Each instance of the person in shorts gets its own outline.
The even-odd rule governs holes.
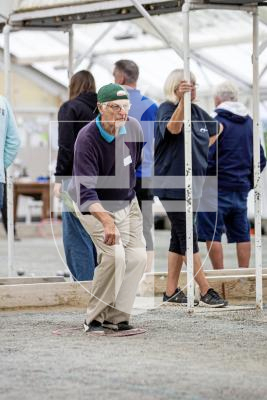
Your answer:
[[[215,118],[224,128],[218,140],[209,150],[207,176],[217,177],[216,184],[210,185],[208,179],[205,185],[197,219],[198,240],[206,243],[213,269],[224,269],[223,249],[221,242],[222,234],[226,233],[228,243],[236,243],[238,266],[242,268],[249,267],[251,251],[250,234],[250,226],[247,214],[247,205],[248,193],[253,187],[253,121],[244,105],[238,101],[238,90],[232,82],[226,81],[218,86],[215,91]],[[260,169],[263,170],[266,164],[264,152],[261,145],[260,150]]]
[[[211,307],[223,307],[227,304],[214,289],[210,287],[203,271],[199,252],[195,222],[195,214],[202,191],[202,183],[205,178],[208,160],[208,147],[216,140],[221,128],[216,121],[209,116],[205,111],[194,103],[196,96],[196,77],[191,73],[191,81],[187,82],[183,80],[184,70],[174,70],[167,78],[164,89],[166,101],[160,105],[157,117],[155,136],[155,175],[154,192],[160,199],[166,211],[171,224],[171,236],[168,257],[168,275],[166,291],[163,296],[163,300],[183,304],[187,304],[187,298],[183,291],[177,286],[183,262],[186,262],[186,231],[185,186],[184,122],[184,93],[191,92],[192,146],[192,170],[194,178],[193,185],[194,220],[193,227],[193,249],[194,275],[200,290],[200,304]]]

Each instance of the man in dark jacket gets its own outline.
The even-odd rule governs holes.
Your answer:
[[[73,75],[70,82],[69,93],[70,99],[61,106],[58,115],[58,154],[56,167],[54,193],[56,197],[61,197],[62,191],[66,191],[72,174],[75,142],[79,131],[97,116],[97,98],[94,77],[89,71],[82,70]],[[67,265],[74,279],[79,281],[92,280],[96,263],[96,256],[94,246],[90,237],[79,221],[65,205],[62,214],[62,220],[63,242]]]
[[[203,198],[199,208],[197,224],[199,241],[206,241],[207,247],[212,264],[214,269],[224,269],[221,235],[225,232],[229,243],[236,243],[238,263],[239,267],[248,268],[251,254],[250,235],[250,227],[247,215],[247,199],[249,191],[253,188],[253,122],[246,108],[242,103],[238,102],[237,89],[231,82],[224,82],[218,86],[215,95],[216,119],[223,125],[224,129],[217,142],[209,149],[209,160],[207,172],[207,176],[217,176],[218,182],[218,197],[217,212],[206,212],[214,207],[212,203],[217,196],[217,187],[213,189],[207,180]],[[264,152],[261,145],[260,152],[261,172],[264,168],[266,163]]]

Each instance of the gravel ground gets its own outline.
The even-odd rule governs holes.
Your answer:
[[[83,310],[71,309],[57,309],[45,311],[7,312],[0,314],[0,336],[1,350],[0,377],[1,399],[8,400],[62,399],[157,400],[173,399],[194,400],[239,400],[267,400],[267,329],[267,309],[262,312],[251,311],[212,311],[188,315],[183,309],[171,306],[166,306],[134,316],[132,322],[137,326],[147,329],[146,334],[129,337],[95,337],[84,333],[79,328],[84,317]],[[59,328],[60,336],[52,333]]]
[[[201,313],[197,311],[191,316],[177,307],[165,306],[151,311],[135,315],[133,319],[134,325],[148,330],[144,335],[128,337],[106,337],[98,338],[84,334],[80,328],[84,317],[84,310],[54,308],[54,309],[13,312],[0,312],[0,399],[7,400],[74,400],[78,399],[137,400],[262,400],[267,399],[267,309],[262,312],[250,311],[212,311]],[[24,269],[26,275],[55,275],[57,271],[66,269],[51,238],[25,238],[15,244],[15,270]],[[169,231],[156,231],[156,270],[162,271],[166,270],[166,256],[169,238]],[[0,276],[7,276],[7,240],[0,239]],[[236,267],[235,247],[226,245],[225,249],[226,261],[226,268]],[[267,252],[267,236],[263,240],[263,264],[266,268]],[[57,238],[59,252],[63,254],[61,239]],[[207,251],[202,245],[203,257]],[[250,264],[254,265],[254,256]],[[58,329],[59,335],[53,334]]]

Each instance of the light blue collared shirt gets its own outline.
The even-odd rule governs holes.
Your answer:
[[[115,140],[115,136],[114,136],[110,134],[105,130],[103,128],[101,124],[100,115],[100,113],[96,118],[96,124],[100,132],[100,133],[104,140],[105,140],[109,143],[110,143]],[[119,130],[119,135],[126,134],[127,132],[125,126],[122,126]]]
[[[0,96],[0,183],[5,183],[5,169],[11,165],[15,158],[17,154],[18,150],[20,146],[20,141],[14,115],[9,104],[6,99],[2,96]]]

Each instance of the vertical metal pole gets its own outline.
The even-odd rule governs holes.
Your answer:
[[[69,31],[69,49],[68,66],[68,76],[69,80],[70,80],[73,74],[73,64],[74,46],[74,38],[73,27],[71,27]]]
[[[191,93],[189,92],[184,94],[184,126],[185,148],[185,183],[186,205],[186,227],[187,257],[187,304],[188,310],[192,310],[194,306],[194,291],[193,244],[193,207],[192,184],[192,151],[191,128]],[[189,23],[190,1],[186,1],[182,7],[183,17],[183,32],[184,54],[184,77],[186,81],[190,81],[190,50],[189,27]]]
[[[260,144],[259,121],[259,24],[258,11],[257,7],[253,13],[253,147],[254,169],[254,203],[255,217],[254,221],[255,225],[255,256],[256,278],[256,308],[263,309],[262,290],[262,250],[261,227],[261,186],[260,163]]]
[[[14,216],[13,193],[13,188],[12,165],[7,170],[7,183],[7,216],[8,238],[8,276],[14,275],[14,271],[13,267],[14,261]],[[10,35],[11,27],[6,24],[3,30],[4,38],[4,93],[6,98],[10,103],[11,97],[11,72],[10,49]]]

